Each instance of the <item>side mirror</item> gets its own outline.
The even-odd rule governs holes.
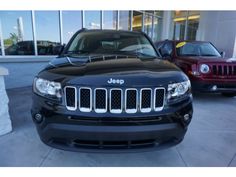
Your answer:
[[[65,43],[64,45],[59,45],[55,47],[54,46],[53,53],[55,55],[60,55],[63,51],[65,47]]]
[[[167,53],[166,53],[162,55],[162,58],[166,60],[171,60],[171,55]]]
[[[221,51],[223,52],[220,52],[221,57],[224,58],[226,53],[224,52],[226,51]]]

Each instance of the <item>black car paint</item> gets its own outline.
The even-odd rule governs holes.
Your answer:
[[[33,119],[36,125],[39,134],[42,141],[50,146],[67,150],[84,151],[96,151],[97,149],[80,148],[72,146],[69,141],[79,138],[83,140],[119,141],[134,141],[146,139],[160,139],[168,141],[161,146],[159,144],[156,148],[174,145],[182,141],[192,117],[192,96],[188,95],[176,103],[166,104],[164,109],[159,112],[142,113],[138,112],[134,114],[128,114],[124,112],[120,114],[113,114],[109,112],[101,114],[93,112],[83,113],[79,111],[70,111],[66,109],[64,97],[60,100],[51,100],[33,93],[33,103],[31,112],[33,117],[38,113],[42,114],[44,118],[42,122],[38,123]],[[180,82],[188,80],[187,76],[174,65],[167,61],[157,59],[142,59],[135,57],[128,57],[130,58],[121,57],[117,59],[113,58],[106,59],[102,58],[98,60],[88,60],[88,57],[83,57],[75,58],[62,55],[66,50],[67,46],[59,58],[54,59],[36,76],[42,78],[52,81],[60,82],[63,89],[66,85],[85,86],[89,86],[92,88],[102,87],[107,88],[135,88],[139,89],[145,87],[155,88],[160,86],[166,89],[169,83]],[[117,79],[122,79],[125,81],[123,85],[115,84],[108,84],[107,82],[110,78]],[[53,138],[60,139],[65,138],[64,145],[52,142]],[[156,121],[143,121],[146,123],[139,123],[141,119],[152,119]],[[187,122],[183,118],[185,114],[189,114],[190,118]],[[111,150],[114,152],[113,149],[103,149],[107,152]],[[137,120],[136,124],[134,120]]]

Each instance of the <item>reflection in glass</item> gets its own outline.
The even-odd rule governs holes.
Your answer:
[[[153,16],[145,14],[144,25],[144,32],[150,37],[152,37],[152,20]]]
[[[130,30],[130,24],[131,12],[129,11],[119,11],[119,29],[124,30]]]
[[[35,14],[35,20],[37,44],[38,55],[55,55],[58,53],[57,50],[58,49],[60,45],[59,28],[59,12],[57,11],[36,11]]]
[[[197,31],[198,29],[200,16],[200,12],[198,11],[189,11],[188,21],[187,32],[187,40],[196,40]]]
[[[185,26],[186,20],[175,20],[174,18],[174,39],[177,40],[184,40],[185,30]]]
[[[103,14],[103,24],[104,22],[103,27],[105,29],[116,29],[116,23],[117,15],[117,11],[104,11]]]
[[[100,29],[100,11],[85,11],[85,28],[92,29]]]
[[[68,43],[68,42],[75,32],[79,30],[79,28],[80,30],[82,26],[81,19],[81,11],[62,11],[63,30],[63,41],[64,43]]]
[[[143,14],[142,13],[137,11],[133,11],[133,18],[132,23],[133,31],[142,31],[142,16]]]
[[[5,51],[5,55],[34,55],[34,49],[33,40],[32,29],[31,12],[29,11],[0,11],[0,20],[2,24],[2,35]]]
[[[153,32],[154,30],[153,35],[153,41],[157,41],[161,40],[161,35],[162,23],[162,19],[161,19],[157,17],[152,17],[154,18],[154,22],[153,27],[154,28]]]

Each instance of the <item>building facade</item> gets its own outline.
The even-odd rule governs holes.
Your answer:
[[[226,56],[231,57],[236,57],[236,11],[0,11],[0,64],[9,69],[10,74],[6,79],[6,84],[7,88],[22,87],[20,86],[30,85],[35,74],[51,59],[56,56],[57,45],[66,44],[75,32],[81,28],[96,29],[110,29],[119,30],[142,31],[146,33],[153,41],[157,41],[166,39],[189,40],[205,40],[210,41],[220,50],[226,52]]]

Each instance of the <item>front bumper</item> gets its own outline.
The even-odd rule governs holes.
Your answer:
[[[40,137],[43,142],[49,146],[65,150],[76,151],[95,152],[99,151],[112,152],[119,152],[125,150],[125,152],[134,151],[143,151],[153,149],[161,149],[175,145],[181,142],[187,130],[188,125],[191,120],[193,111],[192,108],[192,98],[183,101],[177,105],[174,105],[166,110],[151,115],[145,113],[131,117],[127,116],[118,117],[114,114],[115,117],[95,117],[97,116],[90,117],[78,115],[74,112],[73,115],[69,112],[56,107],[43,104],[44,99],[35,95],[33,100],[35,100],[37,96],[37,101],[33,101],[32,116],[38,131]],[[34,118],[39,112],[43,117],[42,122],[37,123]],[[189,114],[189,119],[184,121],[184,115]]]
[[[191,81],[192,89],[193,91],[206,92],[213,92],[217,93],[226,92],[224,93],[231,92],[235,92],[236,94],[236,81],[234,82],[221,81],[199,80],[194,80],[196,81]]]

